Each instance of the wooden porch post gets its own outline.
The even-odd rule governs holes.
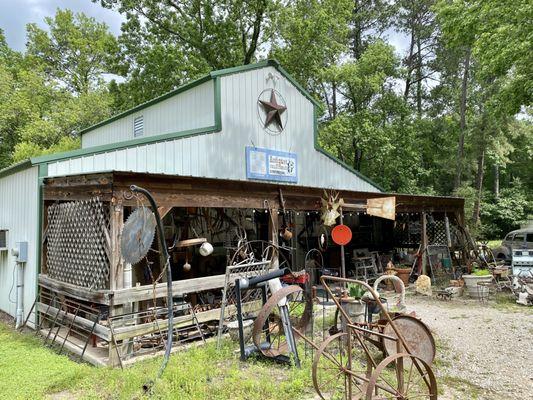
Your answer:
[[[421,216],[421,241],[422,263],[422,273],[427,276],[427,257],[426,250],[428,243],[427,232],[426,213],[422,211]]]
[[[124,285],[124,264],[121,255],[120,247],[121,235],[124,222],[124,209],[122,203],[113,198],[110,205],[110,247],[109,251],[110,257],[110,282],[109,286],[111,291],[122,289]],[[120,365],[120,361],[117,352],[117,347],[114,338],[110,338],[109,347],[109,366],[116,366]],[[123,313],[123,305],[114,306],[112,301],[109,308],[109,316],[112,317]]]

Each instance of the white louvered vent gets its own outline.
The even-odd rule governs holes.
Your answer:
[[[141,116],[135,117],[133,125],[133,131],[134,137],[139,137],[143,136],[144,132],[144,122],[142,114]]]
[[[8,248],[7,239],[8,231],[6,230],[0,230],[0,251],[7,250]]]

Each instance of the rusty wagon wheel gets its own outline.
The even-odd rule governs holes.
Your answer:
[[[429,365],[433,363],[436,353],[436,345],[432,334],[429,328],[420,320],[410,315],[400,315],[392,319],[394,325],[400,332],[409,347],[409,353],[422,359]],[[383,345],[386,355],[393,355],[398,353],[397,342],[387,339],[383,339]],[[391,324],[387,323],[384,328],[383,333],[388,336],[398,338]],[[403,353],[407,351],[400,342],[400,352]]]
[[[437,400],[437,383],[433,372],[431,368],[422,358],[406,353],[397,353],[384,359],[375,369],[366,388],[366,400],[393,400],[422,399]]]
[[[301,287],[294,285],[284,287],[272,294],[260,311],[254,323],[252,336],[254,344],[265,356],[273,358],[280,356],[289,356],[289,349],[286,341],[284,328],[279,314],[278,305],[283,299],[287,298],[287,307],[292,327],[300,332],[304,332],[307,325],[309,323],[312,311],[313,302],[308,300]],[[296,340],[300,336],[296,334],[294,336]]]
[[[322,400],[338,399],[363,399],[365,395],[367,383],[369,379],[368,366],[362,362],[360,357],[364,352],[356,346],[348,349],[348,333],[344,332],[340,332],[327,338],[320,346],[313,361],[312,372],[312,379],[315,390]]]

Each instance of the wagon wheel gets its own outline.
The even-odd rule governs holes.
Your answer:
[[[366,400],[386,400],[393,399],[397,400],[418,399],[424,399],[437,400],[437,383],[433,372],[429,365],[421,358],[405,353],[397,353],[386,358],[378,365],[371,377],[366,390]]]
[[[400,315],[392,319],[394,325],[400,332],[408,345],[410,354],[421,358],[430,365],[433,363],[436,353],[436,345],[432,334],[428,327],[420,320],[410,315]],[[383,343],[386,355],[392,355],[398,353],[397,342],[387,339],[383,339]],[[387,323],[383,329],[383,333],[388,336],[397,338],[397,335],[392,326],[391,323]],[[407,351],[400,342],[400,354]],[[406,360],[407,364],[410,361]]]
[[[360,356],[364,352],[354,345],[350,352],[347,345],[348,337],[348,333],[344,332],[340,332],[327,338],[320,346],[314,358],[312,369],[312,376],[314,388],[321,399],[325,400],[346,398],[344,399],[363,399],[365,394],[369,374],[366,366],[361,360]]]
[[[254,323],[252,338],[255,345],[266,357],[289,356],[289,349],[286,341],[284,328],[279,314],[278,303],[287,297],[287,308],[292,327],[300,332],[304,332],[307,325],[309,323],[313,305],[311,301],[307,301],[302,288],[296,285],[292,285],[283,288],[275,292],[264,305],[258,315]],[[296,334],[294,336],[296,340],[300,336]]]

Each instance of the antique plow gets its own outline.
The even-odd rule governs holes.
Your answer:
[[[381,302],[378,293],[364,282],[351,279],[327,276],[321,276],[321,282],[346,321],[346,332],[340,332],[329,337],[318,346],[311,343],[317,350],[313,363],[312,376],[315,389],[321,399],[364,399],[368,400],[385,399],[407,400],[412,399],[437,399],[437,383],[429,361],[412,340],[405,340],[405,330],[391,316]],[[368,324],[354,323],[333,293],[330,286],[331,282],[342,283],[349,283],[361,285],[369,292],[380,309],[387,330],[382,330]],[[395,344],[395,352],[388,350],[389,355],[379,363],[376,358],[384,348],[391,349],[391,344]],[[295,330],[299,336],[308,341],[299,331]]]

